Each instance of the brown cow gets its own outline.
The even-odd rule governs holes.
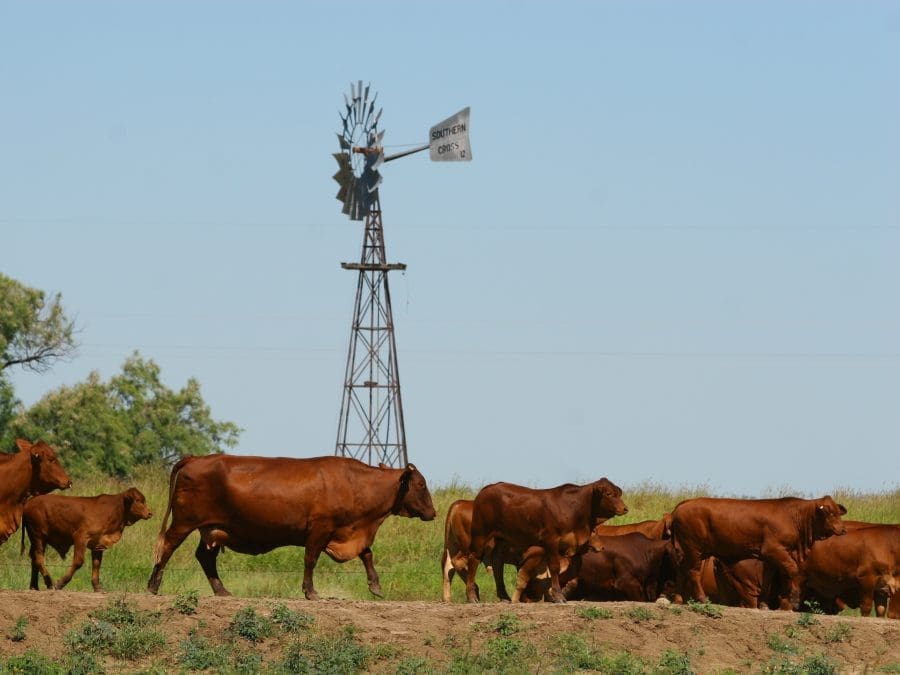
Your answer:
[[[679,588],[683,594],[691,595],[701,602],[708,600],[701,583],[701,561],[713,555],[727,562],[756,557],[772,565],[779,571],[786,586],[781,594],[781,607],[799,609],[802,576],[801,565],[815,542],[835,534],[842,535],[846,532],[841,517],[847,510],[827,496],[816,500],[793,498],[746,500],[714,498],[698,498],[681,502],[673,512],[673,536],[679,558]]]
[[[56,495],[42,495],[31,500],[25,505],[22,541],[22,553],[24,549],[25,530],[30,540],[31,576],[30,589],[38,590],[38,573],[42,575],[47,588],[62,589],[71,579],[74,573],[83,565],[85,550],[90,549],[92,557],[92,584],[95,592],[102,591],[99,575],[103,552],[119,541],[125,527],[152,516],[144,496],[137,488],[132,487],[118,494],[104,494],[91,497],[71,497]],[[70,569],[54,584],[45,564],[45,548],[49,543],[63,559],[73,545],[74,551]]]
[[[174,466],[170,478],[170,497],[155,550],[155,564],[147,588],[152,594],[158,591],[165,565],[175,550],[193,530],[199,530],[201,539],[195,554],[216,595],[230,595],[217,575],[216,558],[222,547],[254,556],[286,545],[305,546],[303,592],[308,599],[318,599],[313,583],[313,571],[322,550],[338,563],[359,557],[365,568],[371,593],[381,597],[380,581],[373,564],[371,545],[382,522],[391,514],[431,521],[437,516],[423,475],[410,463],[404,470],[372,467],[352,458],[328,457],[302,459],[212,455],[185,458]],[[170,511],[173,523],[165,529]]]
[[[551,577],[551,598],[557,602],[566,602],[558,582],[562,562],[587,549],[592,529],[607,519],[628,512],[621,498],[622,490],[604,477],[596,482],[582,486],[567,484],[548,489],[532,489],[508,483],[497,483],[483,487],[474,500],[471,534],[471,546],[467,567],[467,601],[477,602],[474,586],[478,564],[490,547],[502,546],[508,550],[522,553],[514,601],[518,600],[530,579],[545,562]]]
[[[55,489],[66,489],[71,487],[72,482],[59,462],[52,447],[40,440],[33,444],[24,439],[17,439],[16,444],[19,450],[14,454],[0,454],[0,544],[4,543],[19,527],[25,502],[29,496],[44,494]]]
[[[882,617],[886,614],[889,601],[892,606],[896,599],[900,599],[900,525],[870,525],[849,530],[845,536],[818,541],[813,545],[804,565],[805,580],[804,595],[820,602],[826,611],[836,611],[848,606],[858,607],[862,616],[869,616],[874,605],[877,616]]]
[[[701,584],[710,601],[717,604],[747,608],[755,608],[765,609],[779,606],[779,578],[775,569],[758,559],[749,558],[732,562],[726,562],[714,557],[709,557],[701,562]]]
[[[671,539],[671,524],[672,522],[670,513],[664,513],[662,518],[655,520],[647,520],[638,522],[619,525],[608,525],[604,524],[600,525],[594,529],[594,534],[605,536],[617,536],[637,532],[652,540],[656,540]]]

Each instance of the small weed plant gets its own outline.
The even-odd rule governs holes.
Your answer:
[[[491,630],[503,636],[510,636],[522,630],[523,626],[522,622],[516,614],[509,612],[501,612],[496,621],[490,625]]]
[[[271,614],[271,619],[278,627],[282,632],[291,633],[296,633],[309,630],[314,623],[314,617],[307,614],[289,609],[284,603],[278,603],[274,605]]]
[[[625,612],[626,616],[636,623],[652,620],[653,616],[651,610],[646,607],[640,606],[635,606]]]
[[[691,660],[688,654],[677,652],[670,650],[666,650],[661,656],[654,672],[663,675],[695,675],[691,667]]]
[[[606,619],[611,619],[613,615],[612,611],[608,609],[595,607],[587,607],[585,608],[580,608],[576,610],[576,615],[587,620]]]
[[[724,614],[722,607],[707,601],[701,603],[690,599],[687,604],[688,609],[693,612],[712,618],[721,618]]]
[[[789,654],[797,654],[799,651],[799,646],[795,643],[784,637],[776,633],[770,633],[767,638],[767,646],[775,652]]]
[[[839,622],[827,630],[824,636],[824,640],[829,643],[833,643],[844,642],[848,640],[852,631],[852,627],[848,624],[843,622]]]
[[[27,617],[23,616],[19,616],[16,620],[8,634],[9,639],[14,642],[20,642],[26,639],[26,630],[28,623]]]
[[[273,631],[273,622],[269,619],[257,613],[255,609],[250,606],[246,606],[237,612],[233,618],[228,629],[231,634],[242,638],[253,643],[257,643],[272,635]]]
[[[195,589],[193,589],[177,594],[173,602],[173,606],[175,610],[184,615],[192,615],[196,613],[199,603],[199,592]]]
[[[797,621],[797,625],[804,627],[810,627],[816,625],[820,623],[811,612],[803,612],[800,616]]]

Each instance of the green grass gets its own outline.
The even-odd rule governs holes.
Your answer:
[[[472,499],[477,491],[471,487],[455,484],[431,489],[439,517],[428,523],[415,519],[389,517],[380,528],[372,549],[386,600],[439,599],[441,594],[440,556],[443,543],[443,518],[451,502],[461,498]],[[84,495],[118,492],[133,484],[145,493],[155,517],[126,528],[122,540],[104,554],[101,578],[107,592],[143,593],[153,564],[153,549],[168,499],[168,471],[147,469],[126,483],[100,477],[80,480],[65,494]],[[303,548],[285,547],[257,557],[226,551],[218,557],[219,574],[227,588],[237,596],[302,598]],[[710,494],[705,487],[670,489],[651,482],[624,488],[624,498],[629,507],[629,513],[610,522],[621,524],[659,517],[683,499]],[[355,560],[339,565],[322,554],[315,571],[315,585],[321,596],[348,599],[371,599],[361,561]],[[168,563],[160,592],[173,595],[199,591],[203,597],[212,593],[194,556],[199,534],[193,533],[179,548]],[[835,490],[832,495],[848,508],[848,518],[877,522],[900,522],[900,489],[878,493],[861,493],[849,490]],[[0,548],[0,589],[27,589],[30,577],[30,564],[27,554],[19,556],[19,532]],[[91,591],[89,563],[75,575],[67,590]],[[483,601],[495,601],[494,585],[482,566],[477,573]],[[47,563],[55,580],[66,571],[69,560],[61,561],[54,551],[47,551]],[[453,581],[453,601],[464,602],[464,584],[459,578]],[[507,586],[514,586],[512,567],[506,566]]]

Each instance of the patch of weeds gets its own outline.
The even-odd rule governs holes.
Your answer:
[[[161,633],[143,626],[133,625],[126,625],[118,630],[112,644],[108,648],[108,653],[115,658],[127,660],[137,660],[149,655],[165,645],[165,638]]]
[[[103,622],[119,627],[130,625],[142,626],[158,622],[161,616],[159,612],[153,612],[138,609],[135,604],[126,602],[124,596],[110,600],[105,606],[89,612],[88,616]]]
[[[111,623],[99,620],[92,620],[82,623],[80,627],[69,631],[64,637],[63,641],[66,647],[75,652],[97,653],[108,649],[114,642],[117,630]]]
[[[776,633],[772,633],[767,636],[767,646],[771,649],[776,652],[788,654],[797,654],[799,651],[799,647],[796,643],[792,642],[788,639],[783,637]]]
[[[587,607],[585,608],[580,608],[576,610],[576,615],[587,620],[606,619],[611,619],[613,615],[612,611],[608,609],[595,607]]]
[[[399,662],[395,671],[395,675],[418,675],[422,673],[430,672],[434,671],[434,667],[426,657],[407,657]]]
[[[292,633],[296,633],[310,629],[316,619],[310,615],[289,609],[284,603],[279,603],[273,606],[271,614],[271,619],[279,628],[283,632]]]
[[[680,616],[683,612],[683,607],[680,605],[672,604],[668,606],[668,611],[677,616]]]
[[[491,630],[498,633],[503,636],[510,636],[522,630],[523,626],[522,622],[517,615],[510,612],[501,612],[496,621],[489,626]]]
[[[801,603],[806,609],[809,613],[822,615],[824,612],[819,602],[815,600],[806,600]]]
[[[554,638],[551,650],[555,658],[555,667],[562,672],[587,671],[597,671],[629,675],[643,675],[646,671],[646,664],[640,659],[627,652],[621,652],[609,655],[600,650],[593,647],[580,635],[572,633],[560,633]]]
[[[839,622],[827,630],[824,636],[824,640],[829,643],[843,642],[848,640],[852,631],[852,627],[848,624],[843,622]]]
[[[797,638],[798,634],[797,630],[792,626],[788,625],[785,629],[785,633],[786,637],[793,639]]]
[[[29,649],[21,655],[17,656],[13,656],[6,660],[3,669],[3,673],[13,673],[19,675],[66,675],[67,671],[65,667],[58,662],[43,654],[33,649]]]
[[[896,663],[886,664],[880,666],[878,671],[884,673],[900,673],[900,662],[894,662]]]
[[[66,658],[65,667],[67,675],[102,675],[105,671],[101,664],[97,659],[95,655],[88,653],[74,653]]]
[[[26,637],[26,629],[28,624],[28,620],[26,616],[19,616],[7,635],[8,639],[14,642],[22,642]]]
[[[639,605],[630,609],[625,612],[626,616],[636,623],[652,620],[653,616],[651,610],[645,607]]]
[[[808,675],[837,675],[839,671],[838,666],[834,661],[830,659],[824,654],[819,653],[806,658],[803,663],[804,672]]]
[[[804,675],[804,670],[802,666],[794,663],[785,657],[773,657],[766,663],[762,665],[760,672],[766,675]]]
[[[655,672],[667,675],[695,675],[691,667],[691,660],[688,654],[677,652],[670,650],[666,650],[661,656],[657,664]]]
[[[233,671],[239,675],[247,674],[252,675],[262,672],[263,660],[262,655],[252,650],[240,650],[235,653],[233,660]]]
[[[820,623],[814,616],[811,612],[803,612],[800,616],[797,621],[797,625],[804,627],[810,627],[816,625]]]
[[[615,673],[618,675],[644,675],[647,671],[646,666],[643,660],[627,651],[623,651],[605,658],[603,672]]]
[[[231,634],[245,639],[251,642],[256,643],[260,642],[267,637],[271,636],[273,629],[273,624],[271,620],[257,613],[255,609],[250,606],[246,606],[236,613],[231,622],[228,629]]]
[[[180,613],[184,615],[192,615],[196,613],[199,603],[199,591],[192,589],[176,595],[173,601],[173,608]]]
[[[213,645],[206,639],[191,632],[186,640],[180,643],[177,659],[179,664],[189,670],[208,670],[212,669],[221,670],[227,665],[229,653],[228,645],[222,644]]]
[[[688,610],[712,618],[721,618],[724,614],[722,607],[707,601],[701,603],[690,599],[687,603]]]
[[[510,672],[524,669],[523,661],[532,660],[538,653],[533,645],[518,638],[510,637],[497,637],[485,641],[483,651],[478,660],[485,671],[490,670],[498,672]]]
[[[344,627],[340,633],[328,635],[309,635],[304,639],[293,643],[286,648],[282,659],[276,666],[276,672],[293,673],[343,673],[358,672],[364,670],[370,658],[370,651],[357,639],[357,627],[350,625]]]
[[[396,658],[401,654],[401,649],[395,645],[388,643],[381,643],[372,649],[372,657],[378,660],[391,660]]]

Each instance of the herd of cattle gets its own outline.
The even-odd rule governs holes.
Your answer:
[[[628,512],[619,487],[604,477],[594,483],[537,490],[507,483],[488,484],[471,500],[456,500],[447,511],[442,559],[443,599],[449,601],[453,575],[465,579],[467,601],[478,602],[477,571],[482,564],[493,573],[498,598],[505,600],[564,602],[568,599],[654,601],[663,596],[676,602],[692,599],[742,607],[794,609],[817,606],[828,613],[858,607],[862,614],[900,618],[900,526],[844,520],[847,510],[831,498],[732,499],[700,498],[683,501],[660,519],[625,525],[608,525],[605,521]],[[382,596],[371,547],[379,527],[390,514],[430,521],[437,516],[425,479],[413,464],[398,470],[337,457],[296,459],[215,455],[185,458],[172,467],[168,504],[156,544],[148,591],[157,593],[168,559],[189,534],[199,530],[200,540],[195,555],[216,595],[230,595],[218,575],[216,559],[222,548],[255,555],[286,545],[305,547],[303,589],[307,599],[317,599],[312,573],[322,551],[339,563],[359,557],[365,569],[371,593]],[[30,540],[31,588],[37,590],[39,573],[49,588],[63,588],[83,562],[86,550],[92,551],[92,587],[101,591],[99,575],[103,552],[119,540],[125,527],[152,515],[143,495],[134,487],[114,496],[68,497],[46,494],[72,485],[50,445],[19,440],[17,454],[0,455],[0,545],[22,526],[22,552],[26,531]],[[54,583],[43,561],[47,544],[64,556],[74,546],[71,568]],[[511,599],[504,584],[503,567],[509,563],[517,568],[515,589]]]

